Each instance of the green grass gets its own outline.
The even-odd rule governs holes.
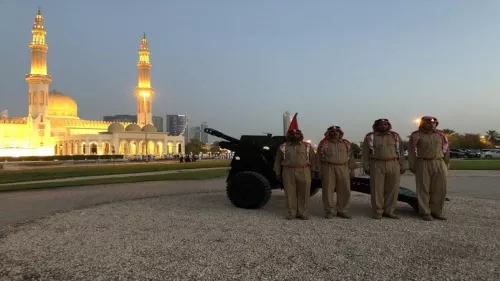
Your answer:
[[[500,161],[496,160],[452,160],[450,163],[450,170],[500,170]]]
[[[229,167],[230,160],[217,160],[215,161],[205,161],[185,163],[155,164],[138,164],[116,165],[89,166],[73,167],[61,167],[34,169],[19,170],[13,171],[6,170],[0,171],[0,184],[18,182],[35,181],[66,178],[92,176],[123,174],[133,173],[150,172],[204,168]]]
[[[29,190],[33,189],[54,188],[69,187],[82,186],[108,184],[129,183],[159,181],[191,180],[203,180],[219,178],[228,174],[228,169],[216,169],[214,170],[190,171],[185,171],[178,173],[147,176],[137,176],[114,178],[105,178],[59,182],[47,183],[37,183],[6,186],[0,186],[0,192],[11,191]]]

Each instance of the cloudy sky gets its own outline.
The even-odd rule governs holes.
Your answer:
[[[500,16],[500,1],[494,0],[376,0],[224,0],[73,1],[53,0],[0,0],[0,30],[2,46],[0,50],[0,110],[8,109],[11,116],[25,116],[27,112],[27,85],[23,77],[29,71],[31,27],[38,5],[42,9],[48,34],[48,69],[53,78],[51,87],[72,96],[78,103],[80,118],[100,120],[104,114],[135,114],[134,90],[137,82],[137,50],[144,30],[148,36],[152,62],[152,83],[156,91],[153,109],[155,115],[182,113],[190,114],[192,126],[205,121],[212,127],[238,137],[242,134],[269,132],[280,134],[282,130],[282,113],[286,110],[299,113],[299,123],[308,138],[318,142],[327,127],[333,124],[342,126],[349,140],[360,141],[376,118],[391,118],[395,130],[406,136],[415,128],[414,119],[422,115],[434,115],[440,119],[442,128],[479,133],[489,129],[500,129]]]

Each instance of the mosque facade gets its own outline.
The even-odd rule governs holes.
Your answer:
[[[150,54],[145,33],[139,46],[138,73],[138,85],[135,92],[137,103],[137,123],[123,122],[111,122],[96,120],[83,120],[78,117],[78,106],[74,99],[67,95],[54,89],[49,91],[52,78],[48,73],[46,60],[48,48],[43,16],[39,10],[35,18],[32,30],[32,40],[30,44],[31,56],[31,68],[25,79],[28,85],[28,117],[10,118],[5,115],[0,116],[0,156],[32,156],[94,154],[100,155],[117,154],[128,156],[137,155],[145,155],[184,154],[184,136],[169,136],[168,133],[158,132],[152,121],[152,103],[155,92],[151,85],[151,69]]]

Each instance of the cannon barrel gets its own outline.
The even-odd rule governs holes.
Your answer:
[[[205,133],[218,137],[234,144],[238,144],[239,142],[239,140],[235,138],[229,136],[217,130],[210,128],[205,128],[204,131]]]

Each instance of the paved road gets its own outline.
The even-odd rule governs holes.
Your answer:
[[[225,187],[225,178],[203,181],[161,182],[154,182],[122,184],[76,187],[26,191],[8,192],[0,193],[0,230],[9,225],[55,212],[76,209],[109,202],[154,197],[166,195],[185,194],[205,192],[216,192],[223,191]],[[464,196],[500,200],[500,178],[481,176],[475,177],[471,173],[469,177],[464,175],[450,177],[449,196]],[[402,185],[414,189],[414,179],[412,175],[402,177]]]

